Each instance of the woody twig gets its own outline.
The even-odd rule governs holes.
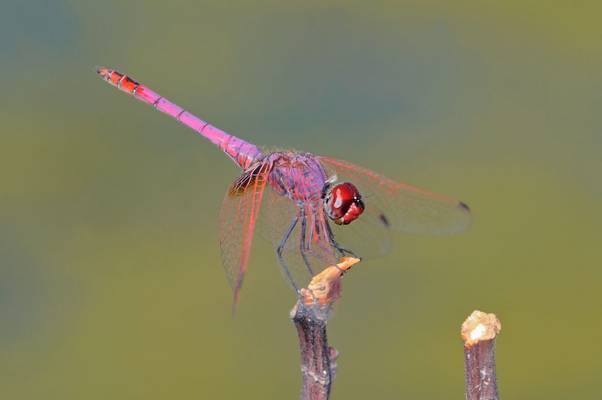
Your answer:
[[[501,329],[501,323],[495,314],[489,314],[479,311],[474,311],[464,322],[462,326],[461,333],[464,342],[465,376],[466,400],[499,400],[495,363],[495,338]]]
[[[328,319],[333,304],[341,295],[341,286],[340,281],[343,274],[360,260],[352,257],[343,257],[340,263],[328,267],[312,279],[307,288],[301,289],[299,298],[290,315],[297,329],[300,344],[302,381],[301,400],[325,400],[329,398],[336,367],[337,351],[328,345],[326,329]]]

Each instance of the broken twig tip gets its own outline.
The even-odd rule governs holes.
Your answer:
[[[462,323],[461,334],[462,338],[466,347],[470,347],[480,342],[495,339],[496,335],[501,331],[501,322],[494,313],[487,313],[477,310],[476,310]]]
[[[338,264],[327,267],[318,274],[314,276],[306,288],[301,289],[300,294],[301,301],[306,305],[318,304],[323,306],[332,304],[340,297],[341,291],[340,281],[343,274],[360,261],[360,259],[353,257],[343,257]]]

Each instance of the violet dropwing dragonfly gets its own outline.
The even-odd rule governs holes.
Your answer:
[[[242,173],[229,187],[221,209],[219,239],[223,264],[234,293],[234,306],[238,302],[243,280],[248,267],[255,230],[259,227],[273,242],[278,260],[286,278],[298,294],[300,285],[329,265],[334,265],[342,256],[356,256],[387,251],[390,231],[417,233],[446,234],[464,231],[470,224],[470,211],[465,203],[399,182],[394,181],[368,169],[342,160],[296,151],[264,151],[255,145],[218,129],[126,75],[109,68],[99,67],[96,72],[107,82],[187,126],[217,146],[242,169]],[[261,224],[258,218],[263,202],[265,215]]]

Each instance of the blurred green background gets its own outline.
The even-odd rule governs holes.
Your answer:
[[[237,318],[230,316],[231,295],[220,264],[216,225],[222,196],[238,171],[219,151],[184,127],[103,83],[92,70],[98,64],[120,69],[225,130],[262,145],[288,147],[348,159],[392,177],[466,200],[474,210],[474,224],[468,234],[452,237],[397,236],[395,249],[387,258],[358,265],[344,280],[344,296],[330,323],[330,341],[341,353],[332,399],[463,399],[463,358],[458,326],[474,308],[498,313],[504,327],[498,343],[498,373],[503,399],[599,399],[602,370],[601,275],[602,52],[599,2],[382,2],[257,2],[43,1],[3,2],[0,17],[0,163],[0,391],[5,399],[234,399],[297,398],[300,384],[297,338],[287,314],[294,302],[267,244],[257,241]]]

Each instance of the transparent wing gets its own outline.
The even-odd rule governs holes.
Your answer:
[[[362,220],[372,227],[380,227],[383,231],[393,230],[410,233],[431,234],[450,234],[462,232],[470,226],[471,220],[469,207],[464,203],[449,197],[440,195],[399,182],[394,181],[366,168],[341,160],[325,157],[317,157],[329,175],[337,174],[338,181],[348,181],[357,186],[363,198],[365,205],[364,214],[348,226],[352,226]]]
[[[258,163],[246,170],[231,186],[225,196],[220,215],[220,233],[219,237],[222,260],[228,279],[234,293],[234,307],[238,303],[240,291],[248,265],[254,233],[267,180],[269,169],[267,164]]]

